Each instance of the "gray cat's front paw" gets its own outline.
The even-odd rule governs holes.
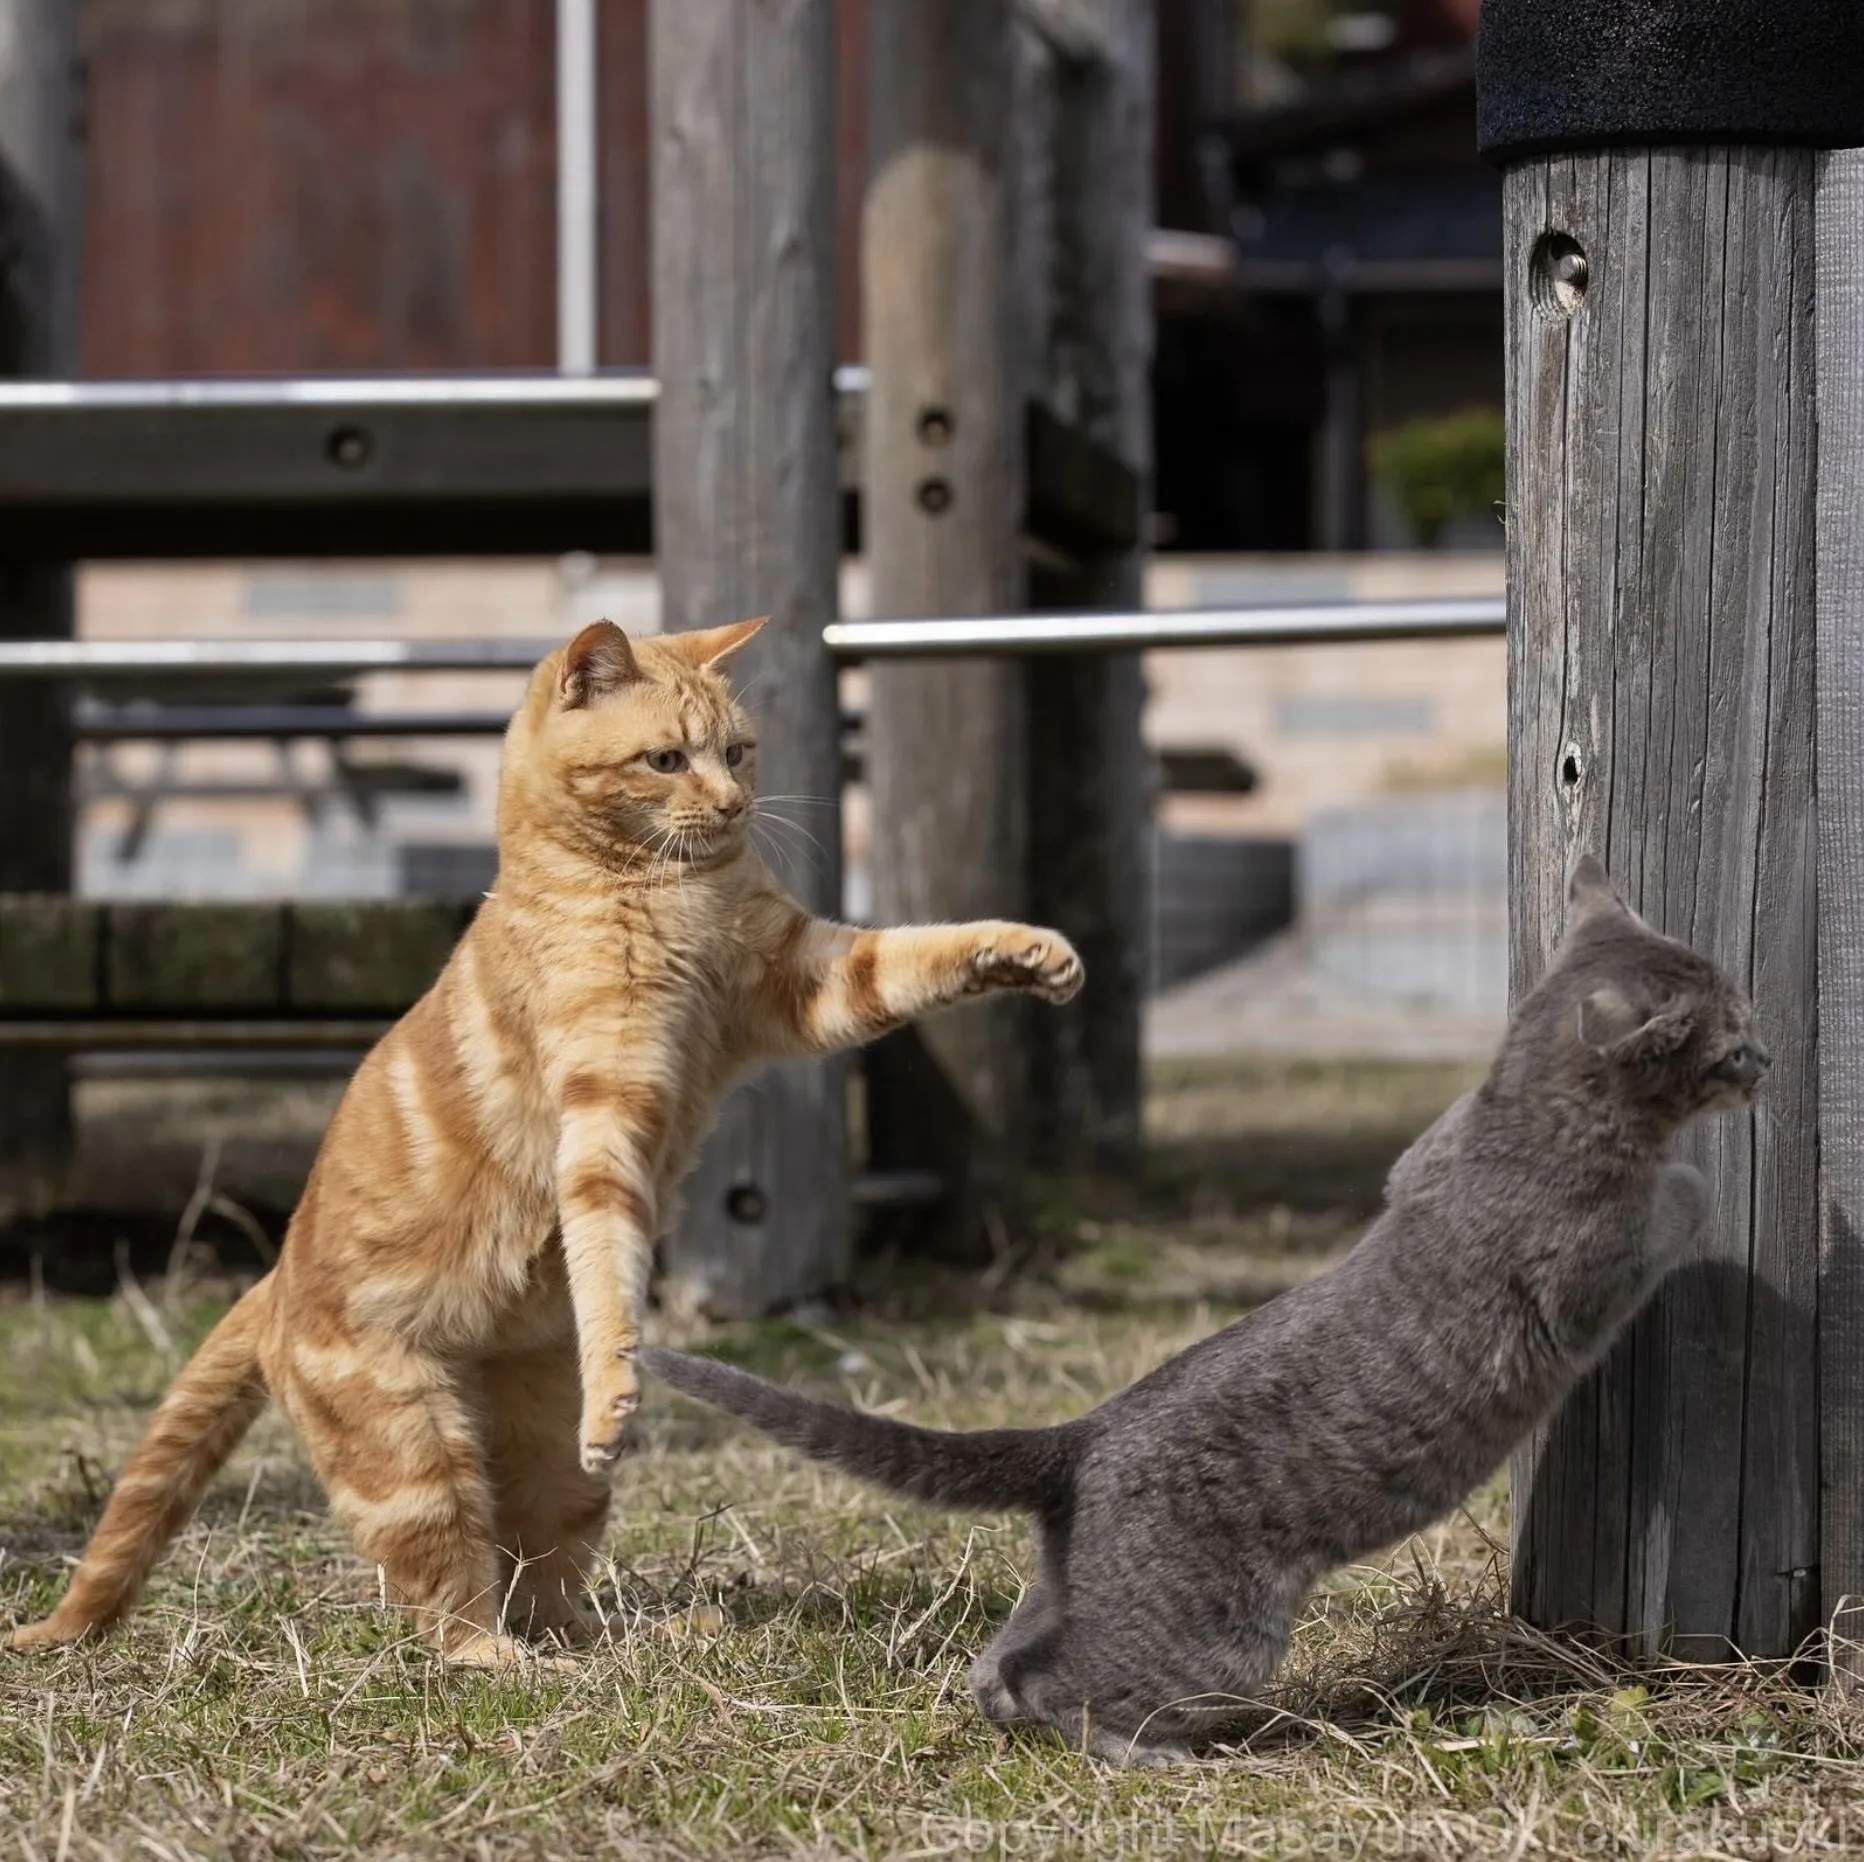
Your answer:
[[[1669,1162],[1660,1169],[1652,1199],[1646,1241],[1646,1255],[1650,1271],[1661,1273],[1684,1256],[1706,1224],[1712,1209],[1712,1194],[1703,1173],[1687,1163]]]

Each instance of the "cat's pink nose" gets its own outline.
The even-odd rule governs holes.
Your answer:
[[[729,797],[716,798],[714,802],[715,811],[721,820],[727,822],[734,820],[743,812],[744,804],[742,796],[735,793]]]

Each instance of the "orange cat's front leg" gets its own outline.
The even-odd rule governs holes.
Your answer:
[[[1069,941],[1054,930],[1003,921],[865,930],[799,917],[766,972],[755,1024],[772,1055],[822,1054],[860,1045],[908,1021],[971,996],[1003,990],[1024,990],[1056,1004],[1070,1000],[1081,989],[1085,970]]]
[[[562,1244],[576,1328],[582,1387],[579,1458],[584,1471],[597,1474],[613,1466],[625,1446],[627,1423],[640,1402],[635,1359],[651,1261],[655,1216],[652,1167],[659,1096],[652,1087],[586,1070],[571,1073],[562,1091],[563,1113],[557,1156],[557,1187]]]

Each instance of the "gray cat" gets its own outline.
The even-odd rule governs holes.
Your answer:
[[[1582,858],[1568,881],[1568,931],[1545,977],[1518,1007],[1486,1082],[1456,1103],[1392,1168],[1383,1212],[1345,1261],[1177,1356],[1088,1415],[1056,1428],[936,1432],[810,1400],[717,1362],[661,1349],[641,1353],[650,1373],[811,1456],[916,1500],[967,1508],[1029,1510],[1041,1524],[1038,1578],[970,1676],[977,1706],[994,1722],[1045,1722],[1098,1756],[1142,1763],[1184,1756],[1186,1734],[1209,1734],[1283,1659],[1299,1600],[1319,1574],[1418,1530],[1462,1500],[1568,1391],[1686,1249],[1708,1213],[1707,1184],[1692,1167],[1662,1160],[1667,1141],[1693,1116],[1746,1103],[1770,1066],[1744,995],[1707,960],[1651,929],[1618,899],[1598,862]]]

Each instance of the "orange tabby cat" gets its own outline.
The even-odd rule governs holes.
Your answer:
[[[338,1106],[275,1267],[222,1320],[173,1384],[120,1477],[66,1594],[48,1620],[15,1632],[15,1646],[79,1637],[128,1613],[156,1557],[272,1393],[295,1424],[338,1517],[444,1656],[486,1666],[514,1658],[506,1628],[569,1633],[586,1621],[578,1599],[608,1511],[611,1470],[638,1399],[635,1358],[651,1246],[725,1085],[752,1062],[840,1050],[963,996],[1009,987],[1064,1002],[1084,979],[1078,956],[1058,933],[1003,922],[865,931],[814,920],[781,891],[749,843],[755,758],[751,727],[718,670],[762,622],[632,642],[610,622],[594,624],[540,664],[508,732],[500,786],[498,883],[432,988],[366,1058]]]

